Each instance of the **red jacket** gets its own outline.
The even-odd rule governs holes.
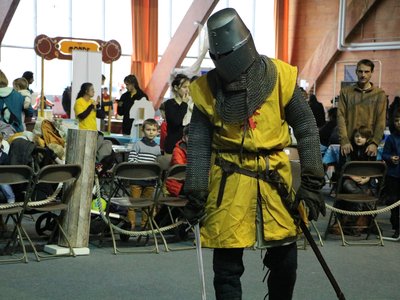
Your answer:
[[[160,130],[160,148],[163,152],[164,150],[164,146],[165,140],[167,133],[167,123],[168,122],[164,121],[161,123]]]
[[[187,162],[187,145],[184,141],[180,140],[176,144],[173,151],[171,160],[170,165],[172,166],[178,164],[186,164]],[[167,180],[166,183],[166,187],[171,196],[177,196],[179,195],[181,191],[183,186],[183,182],[182,181],[172,180]]]

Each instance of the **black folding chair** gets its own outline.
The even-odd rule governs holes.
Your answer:
[[[65,190],[72,188],[72,184],[78,179],[81,173],[81,166],[77,164],[67,164],[65,165],[49,165],[42,168],[35,177],[35,190],[41,184],[57,184],[62,185],[62,189],[64,190],[63,197],[57,197],[57,192],[61,190],[61,186],[59,186],[54,194],[46,199],[38,201],[32,201],[27,204],[27,210],[31,213],[35,212],[46,213],[50,213],[53,215],[56,226],[53,227],[49,240],[52,241],[57,230],[68,245],[69,251],[65,253],[43,254],[37,251],[36,247],[33,248],[39,262],[41,257],[43,259],[64,256],[76,256],[68,237],[61,225],[61,222],[68,208],[68,201]],[[59,214],[54,214],[59,211]]]
[[[25,185],[23,195],[23,199],[16,199],[16,202],[11,204],[0,204],[0,216],[9,217],[13,222],[13,228],[11,236],[9,238],[3,251],[3,255],[13,255],[17,244],[21,246],[23,253],[21,257],[0,260],[1,263],[14,262],[21,261],[28,262],[28,259],[24,242],[24,235],[33,247],[33,244],[22,224],[22,220],[26,206],[30,198],[32,191],[33,170],[29,166],[21,165],[0,165],[0,184],[8,184],[12,185],[17,184],[21,184]]]
[[[355,204],[364,211],[375,210],[377,206],[383,186],[383,182],[386,174],[386,164],[382,161],[349,161],[342,167],[341,174],[338,180],[336,195],[334,203],[334,207],[341,207],[340,203],[345,204]],[[343,220],[344,214],[332,211],[330,215],[325,235],[326,238],[335,221],[338,227],[342,240],[343,246],[348,245],[360,244],[363,245],[384,245],[381,231],[376,220],[376,214],[371,216],[367,224],[352,224],[350,221],[347,225]],[[351,176],[368,177],[372,180],[375,180],[375,185],[373,193],[370,189],[368,193],[348,193],[343,187],[343,183]],[[378,236],[378,242],[368,242],[354,239],[351,241],[345,237],[345,230],[365,230],[367,234],[365,240],[369,238],[372,228],[375,228]]]
[[[176,227],[176,235],[179,236],[181,235],[179,231],[183,230],[181,226],[183,222],[181,220],[177,219],[173,216],[172,209],[178,210],[181,214],[183,209],[186,205],[188,201],[184,196],[172,196],[160,193],[160,197],[156,200],[159,205],[165,205],[167,209],[171,224],[170,227]],[[186,164],[178,164],[170,167],[166,172],[163,181],[163,187],[165,187],[167,180],[175,180],[180,182],[184,182],[186,175]],[[196,249],[192,242],[191,245],[187,246],[174,247],[168,246],[168,250],[183,250]]]
[[[167,251],[168,249],[165,239],[160,229],[154,220],[153,215],[156,204],[155,200],[160,192],[160,184],[161,168],[158,163],[144,163],[122,162],[114,167],[108,200],[106,216],[111,234],[114,250],[114,254],[121,253],[148,252],[154,252],[159,253],[157,236],[158,234],[161,238]],[[110,215],[111,204],[128,209],[141,209],[148,217],[148,230],[134,231],[119,227],[113,224]],[[119,233],[120,235],[137,236],[139,240],[143,235],[148,237],[151,235],[154,239],[154,247],[150,249],[130,249],[118,247],[116,242],[115,233]],[[149,198],[142,198],[136,199],[131,197],[130,192],[127,188],[131,181],[154,181],[155,189],[154,196]],[[122,196],[118,195],[122,192]]]

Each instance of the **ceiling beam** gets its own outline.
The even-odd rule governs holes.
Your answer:
[[[0,3],[0,46],[1,44],[6,32],[15,12],[19,4],[20,0],[1,0]]]
[[[146,89],[146,92],[156,108],[157,108],[162,101],[166,90],[167,92],[170,75],[174,68],[179,67],[197,36],[198,36],[198,28],[199,24],[204,25],[210,15],[217,4],[219,0],[194,0],[176,31],[162,57],[155,68],[152,76]]]
[[[299,74],[299,79],[307,80],[310,83],[309,90],[319,78],[326,70],[340,51],[338,49],[338,24],[334,24],[331,29],[324,37],[318,45],[313,53],[309,58]],[[358,0],[354,0],[347,5],[346,22],[346,32],[345,36],[348,37],[370,11],[375,4],[379,2],[378,0],[364,0],[362,6]]]

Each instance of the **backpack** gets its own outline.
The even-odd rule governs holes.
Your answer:
[[[9,124],[1,120],[0,121],[0,132],[3,136],[4,141],[5,140],[8,140],[10,136],[14,135],[16,132],[16,130]]]
[[[1,120],[6,123],[11,125],[16,124],[17,124],[18,127],[18,120],[16,116],[9,110],[5,103],[0,113],[0,120]]]

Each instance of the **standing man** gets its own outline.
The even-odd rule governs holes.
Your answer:
[[[338,106],[338,113],[337,117],[338,123],[339,138],[341,147],[341,153],[344,157],[354,150],[350,141],[353,130],[361,126],[365,126],[373,130],[372,138],[368,142],[369,144],[366,150],[367,156],[377,156],[377,149],[383,135],[386,124],[386,106],[387,104],[385,91],[375,86],[370,81],[374,68],[374,64],[371,60],[363,59],[357,63],[356,74],[358,78],[358,82],[354,85],[345,87],[341,90]]]
[[[243,249],[254,246],[267,250],[263,262],[270,270],[268,281],[269,299],[291,299],[296,279],[297,259],[296,239],[299,233],[298,220],[300,212],[304,212],[303,199],[308,209],[308,220],[317,220],[319,213],[325,214],[325,204],[320,192],[324,175],[319,148],[319,138],[316,123],[310,108],[296,83],[298,69],[281,61],[258,55],[250,32],[234,9],[228,7],[212,15],[207,22],[211,57],[216,68],[194,81],[190,87],[194,105],[189,132],[187,174],[184,189],[190,199],[183,212],[190,224],[202,223],[201,234],[202,247],[214,248],[213,258],[214,286],[217,299],[241,299],[242,292],[240,278],[244,271],[243,258]],[[291,192],[292,182],[290,163],[284,148],[290,144],[289,124],[294,130],[300,157],[302,178],[300,187],[295,197]]]

